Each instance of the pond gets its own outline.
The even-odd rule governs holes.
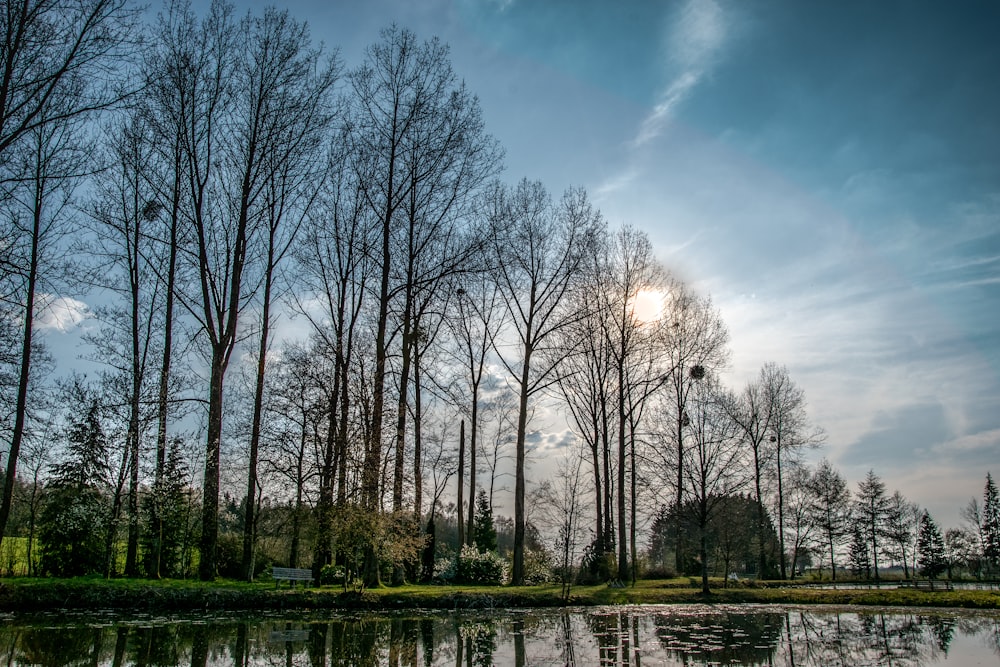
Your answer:
[[[108,615],[70,617],[58,614],[33,619],[5,616],[0,624],[0,661],[9,665],[252,665],[456,667],[486,665],[546,666],[761,665],[810,667],[888,665],[903,667],[922,665],[1000,665],[1000,613],[951,610],[800,607],[678,605],[577,608],[565,610],[518,610],[435,613],[300,615],[251,618],[230,616],[126,618]]]

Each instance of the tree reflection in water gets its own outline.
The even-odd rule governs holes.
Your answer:
[[[379,615],[359,614],[320,618],[200,619],[152,619],[114,623],[105,618],[67,623],[10,621],[0,626],[0,661],[10,665],[74,665],[155,667],[174,665],[308,666],[479,667],[493,664],[616,667],[651,665],[725,665],[807,667],[886,665],[896,667],[960,664],[971,656],[983,662],[1000,656],[1000,615],[995,612],[931,612],[924,610],[839,609],[693,605],[664,607],[613,607],[582,609]]]

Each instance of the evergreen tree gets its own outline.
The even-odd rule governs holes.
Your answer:
[[[50,486],[79,490],[90,488],[101,489],[110,476],[109,457],[107,440],[100,422],[100,409],[95,399],[90,399],[86,414],[83,418],[71,424],[67,434],[67,447],[61,462],[51,467],[52,479]],[[77,384],[71,391],[76,396],[82,399],[85,390]]]
[[[919,564],[923,574],[934,579],[947,568],[944,541],[940,530],[929,514],[925,511],[921,517],[917,548]]]
[[[493,517],[484,489],[480,488],[478,494],[474,525],[474,538],[477,549],[481,552],[497,551],[497,533],[494,524]]]
[[[990,473],[987,472],[982,517],[983,558],[988,570],[995,572],[1000,564],[1000,495]]]
[[[163,576],[182,576],[184,572],[182,554],[189,511],[187,489],[188,468],[180,448],[180,440],[173,440],[167,455],[161,479],[154,483],[153,488],[145,500],[146,512],[149,520],[143,537],[144,568],[148,576],[155,578]]]
[[[39,536],[41,551],[41,572],[60,576],[73,576],[102,571],[105,564],[105,540],[107,528],[107,508],[103,482],[108,478],[107,442],[100,420],[99,407],[95,399],[90,401],[83,418],[73,422],[68,431],[66,454],[61,463],[53,466],[48,499],[40,517]],[[84,398],[83,389],[78,384],[72,389],[77,398]]]
[[[872,558],[872,569],[876,582],[879,578],[879,567],[878,558],[880,551],[880,541],[885,536],[889,505],[884,482],[871,469],[865,479],[859,483],[855,506],[855,515],[858,525],[871,548],[869,552]]]
[[[869,544],[861,525],[855,524],[852,530],[849,557],[850,566],[856,576],[862,576],[867,579],[870,578],[871,565],[871,561],[869,553]]]

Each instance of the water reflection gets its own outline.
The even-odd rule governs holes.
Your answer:
[[[555,610],[381,615],[359,614],[316,617],[184,619],[180,618],[41,620],[8,619],[0,628],[0,660],[10,665],[164,666],[169,665],[315,666],[470,667],[493,665],[533,665],[635,667],[658,665],[762,665],[795,667],[888,665],[895,666],[982,664],[1000,659],[1000,617],[997,613],[918,610],[791,608],[756,606],[691,606],[645,606]]]

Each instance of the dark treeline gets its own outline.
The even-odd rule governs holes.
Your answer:
[[[254,577],[272,563],[312,568],[317,579],[361,585],[431,579],[530,583],[549,579],[634,581],[642,572],[699,573],[707,591],[709,574],[790,578],[809,565],[837,570],[838,557],[874,577],[889,564],[934,575],[955,566],[979,575],[997,567],[1000,530],[995,486],[967,509],[968,526],[941,534],[931,518],[869,474],[853,497],[829,462],[808,467],[801,456],[824,439],[806,416],[805,396],[784,367],[770,362],[741,389],[725,387],[729,334],[710,298],[696,294],[658,262],[647,235],[634,228],[611,229],[581,188],[554,195],[539,181],[501,181],[503,150],[485,128],[478,100],[452,70],[447,46],[395,26],[385,29],[357,64],[317,47],[304,23],[277,9],[239,16],[223,1],[200,13],[184,2],[168,2],[148,24],[125,0],[33,0],[4,6],[0,126],[0,294],[0,419],[6,463],[0,518],[0,570],[56,575]],[[81,354],[101,368],[93,377],[55,373],[38,328],[81,318],[82,299],[93,304]],[[539,445],[567,453],[544,481],[529,479],[529,453]],[[571,438],[538,430],[557,419],[570,424]],[[500,516],[494,506],[512,494],[513,517]]]

